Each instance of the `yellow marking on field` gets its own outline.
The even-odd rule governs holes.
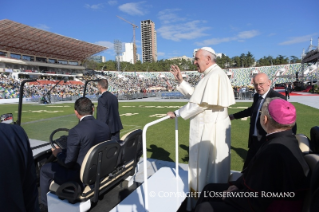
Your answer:
[[[155,107],[157,106],[146,106],[144,107],[149,108]]]
[[[241,118],[241,120],[246,121],[247,119],[247,117],[243,117],[245,118]]]
[[[249,107],[236,107],[240,109],[245,109]]]
[[[151,117],[156,117],[160,118],[166,116],[168,114],[155,114],[153,115],[148,116]]]
[[[136,107],[134,106],[121,106],[124,107]]]
[[[181,108],[183,106],[166,106],[166,108]]]
[[[124,114],[119,115],[121,116],[133,116],[138,114],[140,113],[126,113]]]

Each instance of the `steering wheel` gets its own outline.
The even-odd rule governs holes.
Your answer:
[[[67,136],[65,135],[63,135],[59,138],[55,140],[53,140],[53,136],[58,132],[63,131],[67,132],[70,130],[66,128],[59,128],[55,130],[51,133],[50,138],[50,143],[53,149],[57,148],[55,146],[56,144],[59,148],[64,149],[66,149],[67,145],[66,144],[67,140]]]

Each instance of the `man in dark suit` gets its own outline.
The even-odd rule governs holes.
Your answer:
[[[260,126],[260,110],[262,106],[265,99],[268,98],[279,97],[286,100],[285,96],[284,96],[270,88],[271,82],[268,77],[265,73],[260,73],[255,75],[253,80],[255,89],[257,93],[253,96],[253,102],[252,106],[240,112],[233,114],[229,115],[230,120],[238,119],[250,116],[250,124],[249,135],[248,146],[249,150],[248,150],[243,169],[247,166],[253,157],[256,153],[263,142],[264,142],[266,133],[264,129]]]
[[[262,108],[260,121],[263,128],[267,133],[265,142],[260,149],[251,162],[243,172],[242,176],[232,183],[230,187],[228,183],[222,184],[210,184],[206,185],[201,193],[195,212],[244,211],[302,211],[303,203],[304,199],[309,188],[310,174],[310,170],[299,147],[298,141],[292,132],[292,128],[295,124],[296,118],[296,108],[289,102],[279,98],[267,98]]]
[[[108,82],[106,79],[102,79],[98,81],[98,89],[101,94],[103,94],[99,97],[98,101],[97,112],[97,120],[99,120],[108,125],[110,129],[112,137],[110,138],[113,140],[119,140],[120,138],[120,130],[123,129],[123,128],[119,114],[118,107],[118,99],[112,93],[108,92]]]
[[[49,186],[53,179],[58,185],[70,181],[75,181],[80,183],[80,171],[83,160],[90,148],[99,143],[105,141],[110,140],[111,135],[108,125],[93,118],[94,105],[87,97],[83,97],[76,100],[74,107],[75,111],[75,114],[80,121],[75,127],[70,130],[67,140],[67,147],[64,151],[59,148],[52,149],[52,153],[56,158],[58,162],[48,163],[41,168],[40,176],[41,200],[41,208],[45,208],[47,204],[47,193],[49,190]]]
[[[288,100],[290,97],[290,91],[291,93],[290,85],[287,84],[289,83],[286,83],[285,88],[285,95]]]
[[[0,184],[1,182],[0,191],[0,211],[8,211],[35,212],[39,211],[38,198],[37,181],[36,174],[32,152],[28,138],[24,130],[19,126],[0,123],[0,138],[1,142],[0,155]]]

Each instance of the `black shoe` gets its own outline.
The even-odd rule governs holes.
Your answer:
[[[39,209],[40,207],[40,212],[48,212],[48,207],[46,205],[42,204],[40,204],[40,205]]]

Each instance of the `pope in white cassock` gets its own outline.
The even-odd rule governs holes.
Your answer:
[[[205,185],[209,183],[227,183],[227,179],[230,173],[230,155],[231,135],[230,133],[231,125],[227,109],[230,105],[235,104],[234,94],[228,77],[222,69],[215,63],[216,55],[214,50],[209,47],[203,47],[197,51],[194,59],[194,63],[198,68],[198,72],[205,74],[195,87],[191,87],[188,83],[184,81],[178,66],[171,66],[171,72],[179,83],[177,89],[185,96],[190,98],[189,102],[184,106],[174,112],[166,113],[172,118],[181,116],[184,119],[190,119],[189,146],[189,164],[188,173],[189,191],[194,192],[201,192]],[[191,199],[187,205],[188,210],[196,205],[196,199]]]

